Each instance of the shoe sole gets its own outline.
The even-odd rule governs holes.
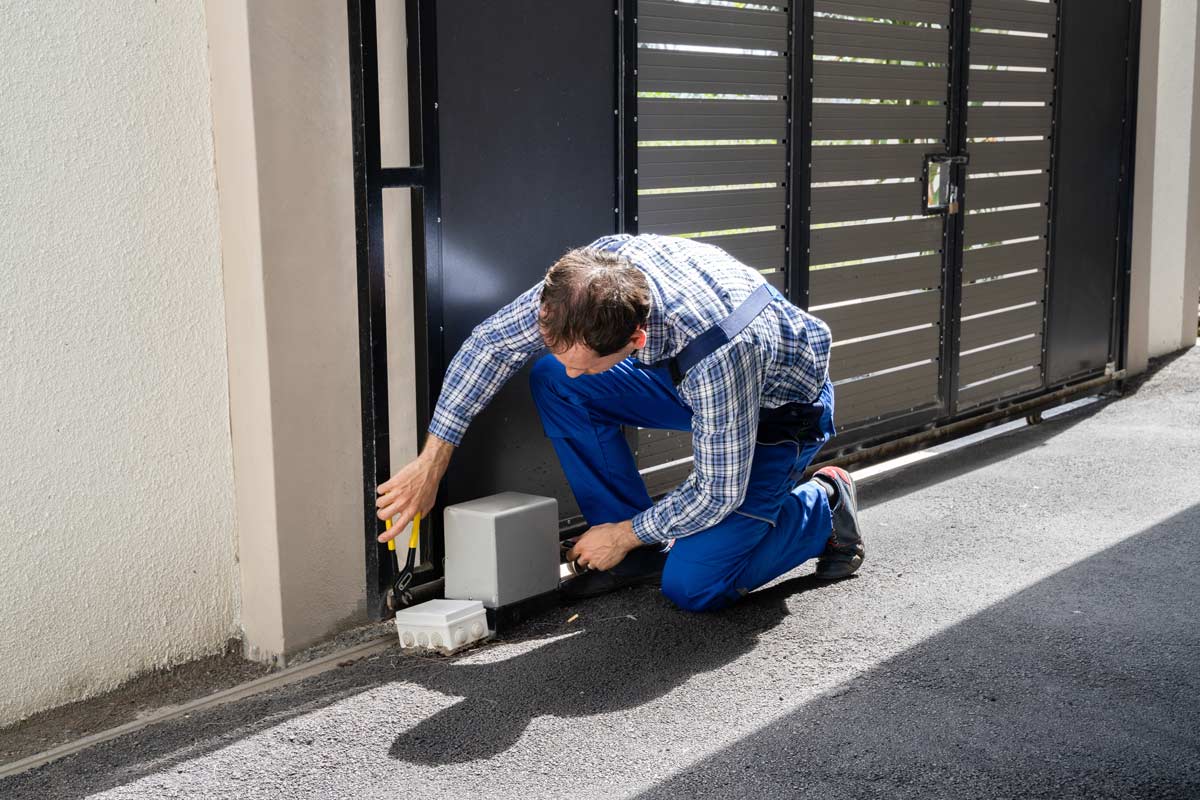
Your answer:
[[[827,570],[821,571],[820,563],[814,575],[815,579],[831,581],[838,580],[851,576],[861,567],[865,559],[865,547],[860,543],[859,550],[854,557],[847,561],[832,562],[835,566]]]

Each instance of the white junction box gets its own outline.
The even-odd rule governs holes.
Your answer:
[[[475,601],[435,599],[396,612],[395,621],[402,649],[431,649],[447,655],[488,636],[486,611],[482,603]]]
[[[447,507],[444,512],[445,556],[445,597],[455,599],[480,601],[489,609],[495,609],[557,590],[560,578],[557,499],[514,492],[504,492]]]

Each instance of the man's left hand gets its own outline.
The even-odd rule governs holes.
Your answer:
[[[580,537],[567,555],[568,560],[575,561],[580,565],[595,570],[609,570],[621,562],[629,552],[642,544],[634,533],[631,519],[623,522],[597,525],[592,527]]]

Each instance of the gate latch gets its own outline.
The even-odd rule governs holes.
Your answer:
[[[960,212],[960,190],[953,167],[957,165],[966,165],[969,161],[969,155],[952,156],[942,153],[926,155],[924,163],[922,189],[922,213],[929,215],[944,212],[952,215]]]

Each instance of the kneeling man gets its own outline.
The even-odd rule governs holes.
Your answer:
[[[807,482],[796,485],[815,454],[833,433],[833,387],[828,378],[830,335],[827,325],[789,302],[756,272],[713,245],[674,237],[614,235],[567,253],[549,269],[545,278],[476,327],[449,365],[422,454],[378,488],[379,518],[395,518],[398,531],[417,513],[430,512],[454,447],[460,443],[471,420],[530,358],[548,348],[531,370],[531,394],[589,528],[571,547],[568,556],[581,570],[561,587],[567,597],[591,597],[629,584],[661,580],[663,594],[684,609],[719,609],[814,557],[817,578],[836,580],[856,572],[865,557],[852,478],[841,468],[822,468]],[[691,431],[694,457],[692,474],[655,504],[650,498],[620,426]]]

